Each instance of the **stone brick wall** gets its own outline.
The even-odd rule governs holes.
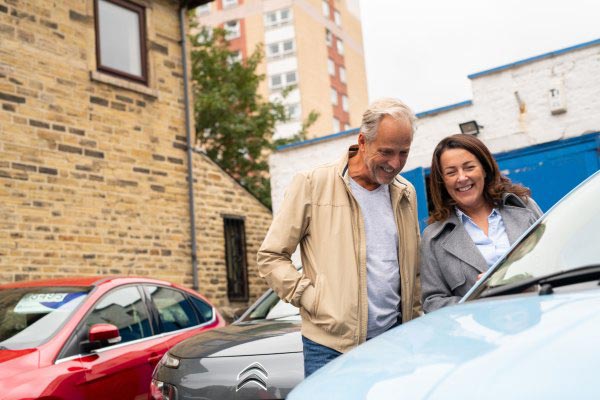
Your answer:
[[[483,128],[479,136],[494,153],[513,150],[541,143],[573,137],[588,133],[600,131],[600,40],[565,51],[561,51],[529,62],[519,63],[497,71],[472,77],[473,100],[457,107],[449,107],[444,110],[419,113],[415,135],[405,170],[430,166],[434,147],[443,137],[460,132],[458,123],[476,120]],[[339,158],[347,146],[356,142],[356,134],[346,134],[319,141],[311,142],[274,153],[270,159],[272,186],[273,210],[277,211],[282,200],[284,192],[296,172],[309,169]],[[557,87],[557,82],[562,83],[568,111],[561,114],[552,114],[549,102],[549,90]]]
[[[142,85],[96,72],[93,1],[64,0],[57,3],[32,0],[0,0],[0,282],[78,275],[131,274],[163,278],[190,286],[192,282],[182,71],[177,1],[137,1],[146,7],[147,16],[149,85]],[[222,214],[243,215],[246,219],[251,297],[259,295],[266,287],[256,274],[255,254],[271,220],[270,211],[203,155],[195,154],[200,290],[218,305],[227,306],[225,270]]]

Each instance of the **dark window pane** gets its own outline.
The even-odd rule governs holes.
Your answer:
[[[115,325],[118,329],[123,343],[151,336],[153,332],[151,331],[147,309],[141,298],[140,293],[135,286],[130,286],[114,290],[100,300],[86,320],[84,325],[88,328],[95,324],[106,323]]]
[[[169,332],[194,326],[199,324],[198,318],[191,305],[182,293],[176,290],[168,288],[155,286],[148,287],[153,302],[158,311],[160,319],[164,332]]]
[[[230,300],[239,301],[248,301],[248,295],[247,268],[246,254],[245,231],[244,223],[243,219],[225,217],[224,220],[224,228],[226,249],[227,281],[228,279],[228,296]]]
[[[190,297],[200,317],[200,322],[201,324],[212,320],[213,316],[213,307],[208,304],[200,299],[194,297]]]

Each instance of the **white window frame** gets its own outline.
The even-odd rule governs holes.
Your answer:
[[[336,133],[341,131],[341,123],[339,119],[335,117],[333,117],[332,126],[333,124],[333,132]]]
[[[301,112],[300,105],[299,103],[292,103],[294,104],[290,104],[286,105],[286,108],[288,115],[292,121],[300,120],[301,116]]]
[[[336,70],[335,62],[330,58],[328,58],[328,72],[330,76],[335,76]]]
[[[228,62],[230,65],[236,63],[241,63],[243,58],[242,59],[242,54],[240,50],[237,50],[232,52],[228,59]]]
[[[340,82],[345,83],[347,83],[346,69],[342,66],[340,66],[338,70]]]
[[[328,29],[326,27],[325,32],[325,38],[327,46],[332,46],[333,42],[333,36],[332,32]]]
[[[346,95],[342,95],[342,107],[343,111],[348,112],[349,110],[348,97]]]
[[[235,39],[240,37],[241,35],[241,27],[240,20],[229,20],[231,21],[226,21],[224,24],[224,28],[226,31],[226,39],[229,40]],[[235,27],[229,27],[229,25],[233,23],[234,25],[235,23]]]
[[[334,10],[334,14],[333,12],[334,17],[334,21],[337,26],[340,27],[342,26],[341,17],[341,15],[339,11],[338,10]]]
[[[267,59],[273,59],[277,58],[291,55],[295,53],[295,43],[294,39],[289,39],[279,42],[269,43],[266,47]],[[291,50],[285,50],[285,44],[288,44],[291,43]]]
[[[325,17],[328,18],[330,17],[330,13],[331,13],[329,4],[326,0],[322,0],[322,12]]]
[[[339,103],[338,97],[338,93],[336,89],[332,87],[330,89],[330,98],[332,105],[337,106]]]
[[[222,5],[223,9],[234,7],[238,5],[239,4],[238,0],[222,0]]]
[[[275,10],[264,14],[264,22],[265,28],[271,28],[288,24],[292,21],[293,16],[292,15],[292,10],[289,8],[282,8],[284,9]],[[284,18],[283,16],[286,11],[287,13],[288,17]],[[275,16],[275,20],[271,20],[270,16]]]
[[[296,85],[298,82],[298,74],[296,70],[291,70],[293,71],[288,71],[281,73],[274,74],[269,76],[269,87],[271,91],[275,91],[280,90],[292,85]],[[272,78],[279,78],[280,83],[276,85],[273,85]],[[293,81],[288,79],[291,73],[295,75]]]
[[[211,10],[210,7],[211,3],[207,3],[196,7],[195,12],[197,16],[203,16],[209,14]]]
[[[337,51],[339,55],[344,55],[344,47],[343,40],[339,38],[336,38],[336,45]]]

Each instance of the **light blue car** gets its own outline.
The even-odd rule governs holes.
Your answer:
[[[332,362],[302,382],[289,396],[289,400],[416,399],[600,399],[600,393],[600,179],[599,171],[558,203],[524,235],[504,258],[494,265],[458,305],[440,309],[392,330],[362,345]]]

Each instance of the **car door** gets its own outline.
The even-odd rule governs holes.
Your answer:
[[[164,338],[157,336],[151,320],[150,313],[140,288],[132,285],[112,290],[100,299],[86,318],[84,323],[87,328],[95,324],[102,323],[114,324],[118,329],[122,340],[118,344],[99,349],[81,358],[82,365],[86,368],[85,399],[146,399],[153,370],[155,366],[167,349]]]

